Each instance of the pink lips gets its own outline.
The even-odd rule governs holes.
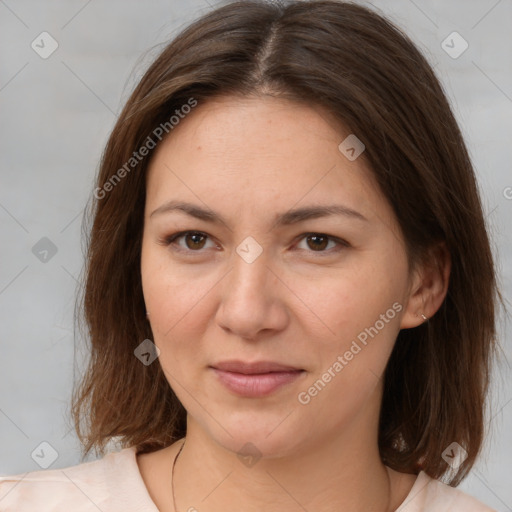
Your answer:
[[[282,386],[295,380],[304,373],[304,370],[281,364],[272,362],[264,361],[253,363],[248,363],[233,360],[217,363],[211,367],[223,384],[234,393],[246,397],[262,397],[270,394]]]

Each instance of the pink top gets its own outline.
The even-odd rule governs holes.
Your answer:
[[[34,471],[17,475],[0,477],[0,512],[99,512],[158,512],[158,508],[152,500],[142,478],[136,459],[136,447],[129,447],[109,454],[98,460],[60,469]],[[425,472],[420,472],[408,496],[395,512],[496,512],[469,495],[431,478]]]

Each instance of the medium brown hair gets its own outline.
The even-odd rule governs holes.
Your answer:
[[[443,91],[429,64],[406,35],[376,12],[354,4],[329,0],[276,3],[248,1],[227,4],[199,18],[167,45],[146,72],[125,105],[106,145],[96,183],[103,196],[93,201],[89,216],[93,219],[88,245],[82,303],[90,344],[90,361],[85,375],[73,391],[72,415],[86,455],[93,447],[103,455],[107,441],[117,438],[123,447],[136,446],[139,452],[151,452],[169,445],[186,434],[186,412],[169,385],[159,363],[145,366],[134,355],[134,350],[144,339],[153,338],[146,316],[141,283],[140,262],[146,187],[145,180],[151,155],[136,162],[131,170],[125,165],[170,116],[193,98],[200,104],[218,95],[255,95],[268,94],[327,110],[366,145],[364,156],[395,213],[406,244],[410,268],[425,259],[436,242],[445,242],[451,257],[451,272],[447,296],[435,315],[417,328],[401,330],[386,369],[379,429],[379,445],[382,462],[400,472],[417,473],[420,469],[455,486],[466,476],[481,448],[484,432],[484,408],[496,338],[495,311],[500,294],[475,175],[464,141]],[[465,448],[469,456],[457,470],[451,471],[441,454],[454,440]],[[111,187],[113,174],[124,166],[125,172]]]

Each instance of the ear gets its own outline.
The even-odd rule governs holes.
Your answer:
[[[401,320],[400,328],[403,329],[415,327],[427,321],[421,316],[424,315],[428,320],[437,312],[445,298],[448,289],[451,266],[451,258],[445,242],[439,242],[430,248],[427,256],[424,261],[414,273],[408,299],[406,308]]]

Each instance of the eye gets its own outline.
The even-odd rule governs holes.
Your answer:
[[[301,243],[305,241],[307,248],[305,249],[300,248],[309,252],[321,253],[318,255],[330,254],[334,252],[337,252],[344,247],[348,247],[350,245],[343,240],[323,233],[307,233],[301,236]],[[329,250],[325,250],[330,243],[334,244]]]
[[[205,246],[207,238],[208,240],[208,235],[202,232],[196,231],[182,231],[184,232],[179,232],[164,238],[161,242],[165,245],[174,245],[177,251],[200,252]],[[181,239],[183,239],[185,246],[181,244],[177,243]]]
[[[198,231],[181,231],[168,236],[159,240],[160,244],[168,246],[173,245],[173,249],[181,252],[196,253],[201,253],[205,247],[209,237],[206,233]],[[319,254],[318,256],[328,255],[341,250],[345,247],[349,247],[348,243],[342,239],[321,233],[306,233],[301,235],[300,240],[301,244],[304,240],[306,244],[306,249],[298,247],[299,249]],[[330,249],[326,250],[330,243],[334,245]],[[219,247],[212,242],[213,247]],[[184,241],[184,245],[178,242]]]

